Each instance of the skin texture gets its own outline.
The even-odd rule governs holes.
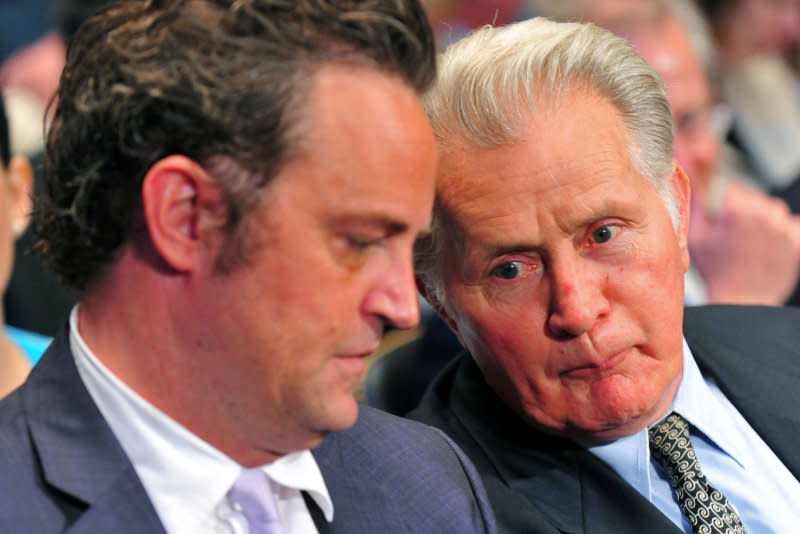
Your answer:
[[[708,81],[684,29],[675,18],[667,17],[630,33],[626,36],[637,51],[655,69],[665,82],[675,124],[674,155],[691,179],[692,191],[692,222],[689,235],[689,243],[693,264],[701,274],[706,284],[709,303],[783,304],[796,286],[800,265],[800,219],[792,215],[784,202],[734,182],[715,182],[720,158],[720,145],[711,121],[712,97]]]
[[[408,329],[418,323],[418,312],[411,258],[413,240],[428,223],[433,199],[436,155],[432,134],[416,93],[399,80],[364,68],[327,66],[317,73],[305,113],[303,151],[277,175],[248,223],[253,250],[247,263],[228,275],[216,274],[213,266],[222,246],[219,190],[199,166],[176,155],[156,163],[145,178],[143,194],[149,239],[130,243],[104,283],[92,289],[81,307],[80,329],[88,344],[118,376],[153,404],[242,465],[260,465],[291,451],[316,446],[327,432],[350,427],[358,414],[353,393],[365,369],[364,358],[378,347],[385,323]],[[162,335],[153,341],[154,330]]]
[[[517,412],[543,430],[568,437],[607,440],[634,433],[664,414],[678,386],[681,370],[682,279],[687,268],[688,180],[679,167],[671,178],[681,215],[677,231],[657,190],[632,167],[621,117],[606,100],[581,88],[569,91],[560,102],[530,116],[530,128],[521,142],[487,150],[464,145],[442,154],[437,194],[444,207],[448,246],[444,260],[444,281],[447,300],[441,310],[476,360],[492,388]]]

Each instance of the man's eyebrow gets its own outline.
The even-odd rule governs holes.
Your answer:
[[[496,257],[509,254],[536,252],[540,247],[540,245],[528,242],[514,242],[512,243],[504,243],[493,245],[480,245],[478,248],[482,256],[490,258]]]
[[[379,228],[386,231],[390,234],[401,233],[407,231],[409,227],[407,223],[385,213],[357,213],[341,214],[333,217],[335,225],[344,226],[357,226]]]
[[[641,207],[639,205],[626,201],[621,201],[617,198],[605,198],[589,204],[584,202],[580,204],[581,211],[574,210],[568,218],[563,219],[560,226],[565,234],[570,234],[584,229],[604,219],[612,217],[618,217],[625,218],[625,214],[629,214],[633,211],[640,211]]]

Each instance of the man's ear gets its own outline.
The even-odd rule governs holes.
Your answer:
[[[678,243],[681,250],[684,271],[688,270],[690,259],[688,244],[688,238],[690,219],[691,188],[689,179],[685,172],[677,161],[673,161],[674,168],[672,181],[675,203],[678,210],[678,225],[677,230]]]
[[[455,334],[458,335],[458,328],[457,324],[448,312],[443,304],[431,289],[418,274],[415,278],[416,285],[419,292]]]
[[[11,229],[15,239],[21,236],[25,231],[29,223],[32,204],[31,198],[33,178],[33,172],[29,160],[23,156],[14,156],[8,167],[9,214]]]
[[[216,257],[216,251],[212,246],[215,241],[213,233],[224,225],[227,209],[224,196],[212,176],[199,164],[185,156],[171,155],[156,162],[147,172],[143,180],[142,191],[143,212],[149,235],[155,249],[164,262],[180,273],[192,271],[208,254],[211,246],[212,257]]]

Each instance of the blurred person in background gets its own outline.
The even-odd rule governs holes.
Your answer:
[[[683,0],[641,2],[641,9],[649,3],[653,12],[648,22],[646,14],[636,22],[635,10],[626,20],[608,21],[608,27],[623,35],[664,80],[674,118],[674,154],[692,180],[692,213],[689,241],[693,269],[699,276],[687,283],[687,302],[692,304],[715,303],[733,303],[781,305],[787,302],[796,287],[800,270],[800,217],[791,214],[785,201],[767,195],[731,175],[734,170],[722,166],[722,145],[714,124],[714,95],[700,51],[712,49],[703,40],[707,34],[693,5]]]
[[[7,53],[0,65],[0,86],[5,87],[6,105],[11,125],[11,142],[14,153],[27,155],[33,164],[35,184],[39,181],[45,128],[45,110],[56,89],[64,63],[67,44],[82,21],[109,1],[107,0],[36,0],[32,2],[5,2],[0,5],[0,24],[11,25],[26,30],[3,35]],[[4,312],[8,323],[49,336],[53,335],[66,318],[75,300],[75,296],[65,288],[30,250],[36,238],[31,228],[18,238],[15,247],[15,266],[3,300]]]
[[[10,276],[14,258],[14,240],[22,234],[28,225],[31,205],[30,192],[32,180],[32,172],[30,164],[24,156],[12,156],[9,141],[9,127],[0,92],[0,287],[4,292]],[[0,337],[0,397],[4,396],[10,391],[22,383],[32,365],[39,357],[50,342],[47,338],[6,325]],[[0,313],[0,327],[6,324],[3,317]]]
[[[535,10],[531,0],[422,0],[436,37],[438,46],[442,49],[466,35],[472,30],[487,24],[502,25],[518,20],[529,18],[535,15]]]
[[[712,33],[718,61],[720,93],[730,112],[730,123],[725,135],[735,149],[736,158],[728,158],[735,171],[751,174],[763,190],[788,199],[787,190],[792,187],[800,176],[800,101],[796,89],[797,78],[785,60],[785,55],[800,43],[800,0],[697,0],[696,4],[704,14]]]
[[[0,28],[6,35],[0,38],[0,85],[7,90],[23,92],[35,100],[36,104],[43,110],[55,93],[64,64],[67,44],[82,21],[103,6],[108,4],[110,0],[35,0],[31,2],[0,1]],[[38,134],[42,132],[40,124]]]
[[[703,12],[712,28],[714,39],[717,45],[718,55],[724,69],[731,68],[755,56],[762,54],[783,54],[792,49],[800,40],[800,0],[696,0],[696,4]]]

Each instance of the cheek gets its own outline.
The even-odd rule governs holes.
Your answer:
[[[495,355],[499,358],[507,358],[513,361],[520,358],[527,352],[534,352],[541,344],[540,338],[543,331],[543,325],[542,320],[538,313],[536,304],[530,301],[520,301],[513,307],[498,305],[494,305],[480,309],[477,313],[460,314],[459,329],[466,343],[481,352],[487,352]]]
[[[655,360],[661,360],[681,351],[681,338],[683,310],[683,279],[682,254],[674,239],[674,232],[668,228],[662,238],[654,237],[652,242],[665,243],[663,247],[653,250],[648,254],[641,253],[638,260],[627,264],[614,274],[615,283],[609,285],[608,296],[615,303],[616,313],[613,317],[617,324],[616,330],[623,339],[644,341],[646,353]]]
[[[684,271],[682,264],[683,252],[678,241],[678,237],[670,219],[665,213],[658,232],[654,232],[641,241],[636,248],[632,257],[623,266],[624,270],[616,273],[616,287],[630,298],[645,302],[655,301],[666,298],[670,302],[675,296],[682,300],[682,283]],[[637,305],[640,309],[649,311],[647,306]]]
[[[489,320],[473,320],[463,322],[462,338],[467,348],[474,357],[489,382],[508,392],[512,388],[518,392],[520,397],[527,399],[532,393],[531,388],[544,388],[545,375],[548,364],[546,359],[550,352],[550,347],[541,332],[537,318],[531,316],[536,314],[528,313],[515,316],[513,322],[506,316],[497,316]]]

